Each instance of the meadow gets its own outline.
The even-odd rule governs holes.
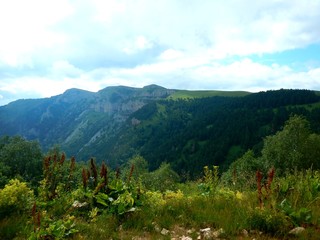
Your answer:
[[[1,212],[0,239],[162,239],[319,239],[320,203],[320,172],[309,170],[302,172],[289,173],[282,177],[277,177],[277,169],[272,169],[264,176],[259,170],[255,174],[255,188],[242,188],[238,190],[237,176],[233,176],[233,181],[231,185],[226,184],[220,176],[218,167],[204,167],[204,176],[200,179],[183,183],[173,183],[170,174],[170,169],[164,169],[162,173],[168,177],[162,179],[153,179],[152,183],[147,184],[147,178],[152,177],[149,172],[141,175],[134,174],[135,169],[140,172],[139,165],[124,169],[122,174],[118,171],[110,171],[104,164],[98,168],[92,159],[87,169],[76,168],[74,159],[66,160],[63,154],[46,157],[44,165],[44,177],[39,188],[32,190],[27,184],[16,179],[10,181],[0,192],[0,208]],[[304,231],[296,235],[288,232],[297,227],[303,227]],[[163,191],[156,185],[161,184]],[[247,186],[253,186],[248,181]]]

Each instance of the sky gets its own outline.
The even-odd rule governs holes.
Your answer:
[[[152,84],[174,89],[203,90],[241,90],[254,92],[282,88],[320,90],[320,0],[167,0],[4,0],[0,0],[0,105],[4,105],[17,99],[49,97],[60,94],[71,88],[78,88],[95,92],[106,87],[121,85],[136,87],[141,87]]]

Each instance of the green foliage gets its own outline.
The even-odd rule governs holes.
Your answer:
[[[163,161],[169,162],[173,170],[180,174],[196,179],[201,175],[203,166],[218,165],[222,172],[228,169],[229,165],[248,149],[252,149],[256,153],[260,152],[263,144],[262,139],[280,130],[291,115],[296,114],[305,116],[311,124],[312,130],[319,131],[319,112],[313,109],[307,109],[305,105],[296,106],[296,104],[311,104],[320,100],[312,91],[280,90],[257,93],[242,97],[224,97],[194,98],[186,100],[179,99],[175,100],[161,101],[144,106],[130,116],[127,123],[108,145],[105,151],[112,167],[116,167],[118,163],[122,163],[135,154],[139,154],[147,160],[151,170],[157,169]],[[318,142],[317,138],[313,138],[312,142]],[[130,124],[133,120],[138,124]]]
[[[253,150],[248,150],[244,155],[232,163],[229,168],[227,172],[222,175],[222,182],[227,186],[235,188],[239,190],[250,189],[255,189],[256,185],[255,172],[258,170],[264,170],[265,168],[263,161],[260,159],[255,157]]]
[[[62,194],[65,192],[70,191],[76,187],[75,180],[74,172],[76,167],[75,164],[75,158],[72,157],[68,162],[64,153],[60,153],[56,148],[52,153],[44,158],[43,163],[43,172],[44,178],[41,182],[40,190],[40,195],[45,199],[51,200],[57,197],[57,195]]]
[[[127,162],[125,167],[124,170],[124,176],[128,178],[130,177],[132,181],[140,181],[148,172],[148,163],[143,157],[139,155],[135,155]]]
[[[88,224],[88,222],[80,219],[78,223],[77,224],[78,229],[79,227],[79,232],[75,235],[74,239],[86,239],[90,240],[105,239],[111,239],[112,237],[115,239],[119,239],[119,221],[114,215],[103,213],[102,214],[97,216],[95,221]]]
[[[74,89],[54,98],[38,100],[19,101],[0,108],[0,135],[7,134],[21,134],[29,139],[39,139],[42,147],[46,150],[56,143],[60,144],[67,155],[77,155],[77,159],[84,160],[94,155],[98,159],[107,159],[110,167],[115,168],[124,163],[135,154],[139,154],[146,159],[151,170],[157,169],[163,161],[170,163],[173,170],[180,174],[196,179],[201,175],[203,166],[216,165],[223,171],[247,149],[253,149],[257,154],[261,149],[261,139],[279,130],[291,114],[303,115],[310,121],[312,129],[319,134],[319,107],[313,103],[319,103],[319,98],[313,91],[301,90],[283,90],[262,92],[242,96],[232,93],[227,97],[225,92],[220,96],[211,96],[203,91],[194,93],[190,100],[160,100],[177,91],[158,87],[142,89],[116,87],[93,93]],[[310,141],[319,142],[316,137]],[[312,108],[307,106],[312,104]]]
[[[9,180],[10,179],[9,175],[10,177],[10,170],[9,166],[6,165],[2,162],[0,162],[0,187],[5,185]]]
[[[288,231],[292,228],[292,224],[291,223],[282,212],[278,213],[269,209],[254,209],[250,214],[250,215],[248,219],[248,224],[252,230],[259,230],[265,233],[267,233],[278,236],[282,236],[288,233]]]
[[[116,216],[121,217],[127,213],[136,211],[136,209],[141,203],[140,198],[141,192],[140,187],[135,185],[135,181],[127,180],[131,178],[122,179],[120,175],[120,170],[114,173],[107,169],[104,163],[102,165],[100,171],[100,179],[98,174],[99,170],[93,159],[90,160],[90,171],[83,168],[82,175],[83,188],[77,190],[72,193],[74,201],[75,210],[75,214],[84,216],[83,212],[87,211],[91,209],[88,215],[91,221],[95,221],[97,216],[104,211],[115,215]],[[129,176],[133,174],[134,167],[129,173]]]
[[[265,145],[248,151],[241,157],[230,165],[230,169],[220,178],[221,166],[204,167],[204,178],[179,184],[180,176],[172,169],[180,169],[194,171],[185,173],[196,177],[198,168],[220,164],[227,157],[230,164],[245,149],[253,144],[252,139],[276,131],[288,115],[286,108],[264,110],[252,100],[260,97],[251,95],[239,105],[238,100],[229,100],[217,98],[214,104],[211,99],[191,100],[188,105],[180,100],[164,102],[151,105],[143,120],[131,128],[142,136],[132,147],[126,156],[134,156],[128,161],[122,159],[125,163],[121,170],[113,171],[103,163],[99,166],[93,158],[88,165],[75,166],[74,159],[69,160],[57,149],[52,150],[44,160],[43,179],[35,197],[27,184],[16,179],[10,181],[0,192],[0,228],[4,227],[7,232],[0,230],[0,238],[35,239],[62,239],[66,238],[83,239],[130,239],[139,236],[149,239],[164,238],[158,231],[164,228],[170,229],[170,235],[176,228],[195,229],[192,237],[197,238],[197,231],[201,228],[224,229],[225,238],[242,238],[241,234],[242,229],[263,231],[262,238],[271,236],[287,240],[289,230],[295,226],[304,226],[309,231],[318,231],[320,222],[320,176],[317,170],[305,169],[318,167],[320,136],[312,132],[306,117],[292,116],[282,130],[264,140]],[[268,96],[276,94],[272,92],[262,96],[267,98],[260,102],[263,107],[272,107],[295,101],[291,99],[278,103]],[[0,181],[7,181],[11,167],[4,161],[0,161]],[[112,101],[117,102],[122,96],[117,91],[112,97]],[[0,152],[6,145],[10,138],[3,138],[0,147]],[[226,114],[227,105],[232,113],[232,118]],[[201,117],[200,112],[209,112],[205,119]],[[275,166],[276,170],[266,173],[270,166]],[[236,120],[243,115],[247,116],[245,121]],[[14,223],[13,219],[20,215],[21,220]],[[148,173],[148,165],[156,170]],[[163,123],[158,129],[154,122]],[[155,147],[154,152],[150,155],[151,146]],[[262,157],[257,153],[262,149]],[[140,151],[141,155],[131,154]],[[254,113],[252,107],[259,109]],[[240,132],[232,131],[236,127]],[[163,141],[164,135],[169,141]],[[165,159],[169,162],[160,164]],[[35,202],[34,206],[31,211],[31,205]],[[268,125],[271,119],[273,125]]]
[[[315,200],[320,197],[320,173],[317,171],[308,170],[301,172],[297,172],[297,171],[293,174],[288,174],[284,177],[277,179],[277,184],[279,187],[278,194],[278,198],[286,199],[290,199],[292,203],[294,208],[299,207],[307,206],[311,202]]]
[[[300,226],[303,224],[310,224],[312,219],[312,212],[310,209],[303,207],[296,210],[292,207],[292,205],[286,200],[288,199],[284,199],[279,205],[278,208],[282,210],[284,214],[286,214],[292,221],[295,226]]]
[[[12,137],[5,136],[0,138],[0,188],[6,183],[6,179],[9,179],[17,177],[23,178],[26,181],[30,182],[35,186],[40,179],[41,175],[41,163],[42,155],[40,147],[38,142],[34,141],[28,141],[23,138],[18,136]]]
[[[65,239],[78,232],[79,231],[75,228],[74,217],[72,216],[67,215],[65,218],[61,219],[52,219],[49,217],[44,213],[43,212],[41,219],[41,223],[39,227],[32,232],[28,239],[30,240],[45,239]]]
[[[0,239],[6,239],[4,240],[11,239],[26,239],[29,234],[29,233],[26,228],[26,225],[30,217],[23,214],[11,214],[13,215],[8,215],[4,218],[1,214],[0,221]]]
[[[0,212],[2,217],[6,215],[7,214],[17,213],[21,213],[27,211],[32,208],[31,207],[32,205],[34,200],[34,196],[33,191],[29,188],[25,182],[21,182],[17,179],[13,179],[9,181],[9,183],[2,189],[0,189]]]
[[[135,211],[137,206],[139,205],[139,194],[135,189],[130,186],[126,185],[126,183],[120,180],[116,179],[109,184],[106,188],[106,190],[102,191],[101,190],[97,193],[87,193],[87,196],[93,200],[93,206],[96,206],[101,209],[106,209],[110,213],[112,213],[118,216],[122,215],[129,212]]]
[[[205,166],[204,169],[204,174],[203,181],[199,186],[202,190],[204,195],[205,194],[213,194],[216,192],[219,182],[219,173],[218,171],[219,167],[214,165],[212,170],[207,166]]]
[[[256,186],[255,176],[255,172],[259,170],[266,174],[268,169],[275,167],[276,173],[277,175],[282,176],[288,171],[300,170],[312,168],[315,169],[319,169],[319,165],[320,151],[318,146],[320,145],[320,136],[310,132],[309,123],[304,117],[295,115],[290,118],[286,123],[283,129],[274,135],[269,136],[264,140],[264,144],[261,152],[262,156],[256,158],[252,150],[247,151],[243,156],[231,164],[228,171],[222,175],[222,181],[227,186],[231,186],[241,190],[248,187],[253,188]]]
[[[250,94],[249,92],[239,91],[193,91],[179,90],[177,91],[171,95],[170,95],[169,99],[174,99],[172,100],[180,99],[184,99],[201,98],[217,96],[237,97],[241,97],[246,96]]]
[[[318,168],[320,167],[319,161],[315,160],[320,158],[319,146],[320,142],[320,136],[315,134],[311,134],[310,131],[309,122],[303,117],[295,115],[288,120],[285,125],[282,131],[280,131],[273,136],[267,137],[264,142],[264,146],[262,150],[262,157],[268,166],[273,166],[277,169],[280,174],[284,172],[289,169],[307,169],[311,167]]]
[[[32,220],[32,224],[17,222],[27,226],[23,231],[11,222],[10,225],[0,220],[0,226],[5,226],[9,229],[20,229],[16,235],[11,232],[4,233],[0,236],[9,236],[33,239],[63,239],[67,238],[82,239],[99,239],[114,238],[131,239],[140,235],[150,239],[159,239],[164,237],[158,232],[163,228],[176,231],[177,225],[185,230],[185,237],[188,229],[196,229],[192,237],[197,238],[196,230],[208,227],[215,229],[223,228],[225,238],[238,238],[243,229],[263,232],[261,238],[270,235],[277,238],[286,239],[289,230],[295,226],[308,226],[309,231],[317,229],[320,205],[319,197],[320,191],[319,173],[315,171],[298,172],[281,177],[276,178],[270,187],[270,191],[262,208],[258,208],[259,204],[256,191],[243,187],[243,191],[231,190],[221,185],[218,176],[218,168],[205,168],[202,183],[212,187],[213,194],[202,194],[197,187],[199,181],[186,184],[175,184],[175,188],[182,188],[176,190],[154,191],[140,189],[134,180],[128,182],[126,177],[122,178],[109,170],[108,184],[104,185],[105,181],[103,174],[98,175],[96,187],[89,184],[86,189],[79,187],[70,192],[57,190],[58,194],[51,200],[37,197],[37,207],[32,208]],[[102,168],[96,167],[97,172],[103,173]],[[30,207],[28,213],[22,210],[23,216],[30,214]],[[255,236],[250,234],[250,238]]]
[[[172,170],[170,164],[166,163],[162,163],[159,169],[144,175],[142,181],[142,182],[145,186],[147,189],[151,189],[155,191],[159,191],[163,192],[167,190],[175,190],[176,188],[176,184],[177,184],[179,180],[179,176],[176,172]]]

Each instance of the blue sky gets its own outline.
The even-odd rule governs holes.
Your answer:
[[[96,91],[108,86],[122,85],[140,87],[151,84],[157,84],[168,88],[198,90],[236,90],[257,91],[284,88],[292,88],[320,90],[320,0],[262,0],[258,1],[246,0],[163,0],[159,1],[141,0],[27,0],[0,0],[0,106],[18,99],[48,97],[59,94],[70,88],[77,88]]]

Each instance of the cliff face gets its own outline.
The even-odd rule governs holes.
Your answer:
[[[107,113],[111,115],[115,114],[126,115],[130,114],[136,111],[150,101],[166,98],[170,95],[176,91],[174,90],[166,89],[162,87],[155,85],[151,85],[143,88],[142,89],[125,87],[110,87],[102,90],[97,93],[96,100],[91,106],[91,108],[98,112],[102,112]]]
[[[102,148],[105,143],[113,136],[128,117],[134,112],[138,110],[151,101],[162,99],[167,97],[175,91],[154,85],[150,85],[143,88],[134,88],[121,86],[117,87],[108,87],[96,93],[86,91],[78,89],[71,89],[60,95],[49,98],[42,99],[20,100],[9,104],[0,108],[0,135],[21,135],[29,139],[38,139],[44,150],[49,149],[53,144],[58,144],[66,151],[68,155],[74,155],[85,160],[89,157],[89,153],[94,154],[95,149]]]

